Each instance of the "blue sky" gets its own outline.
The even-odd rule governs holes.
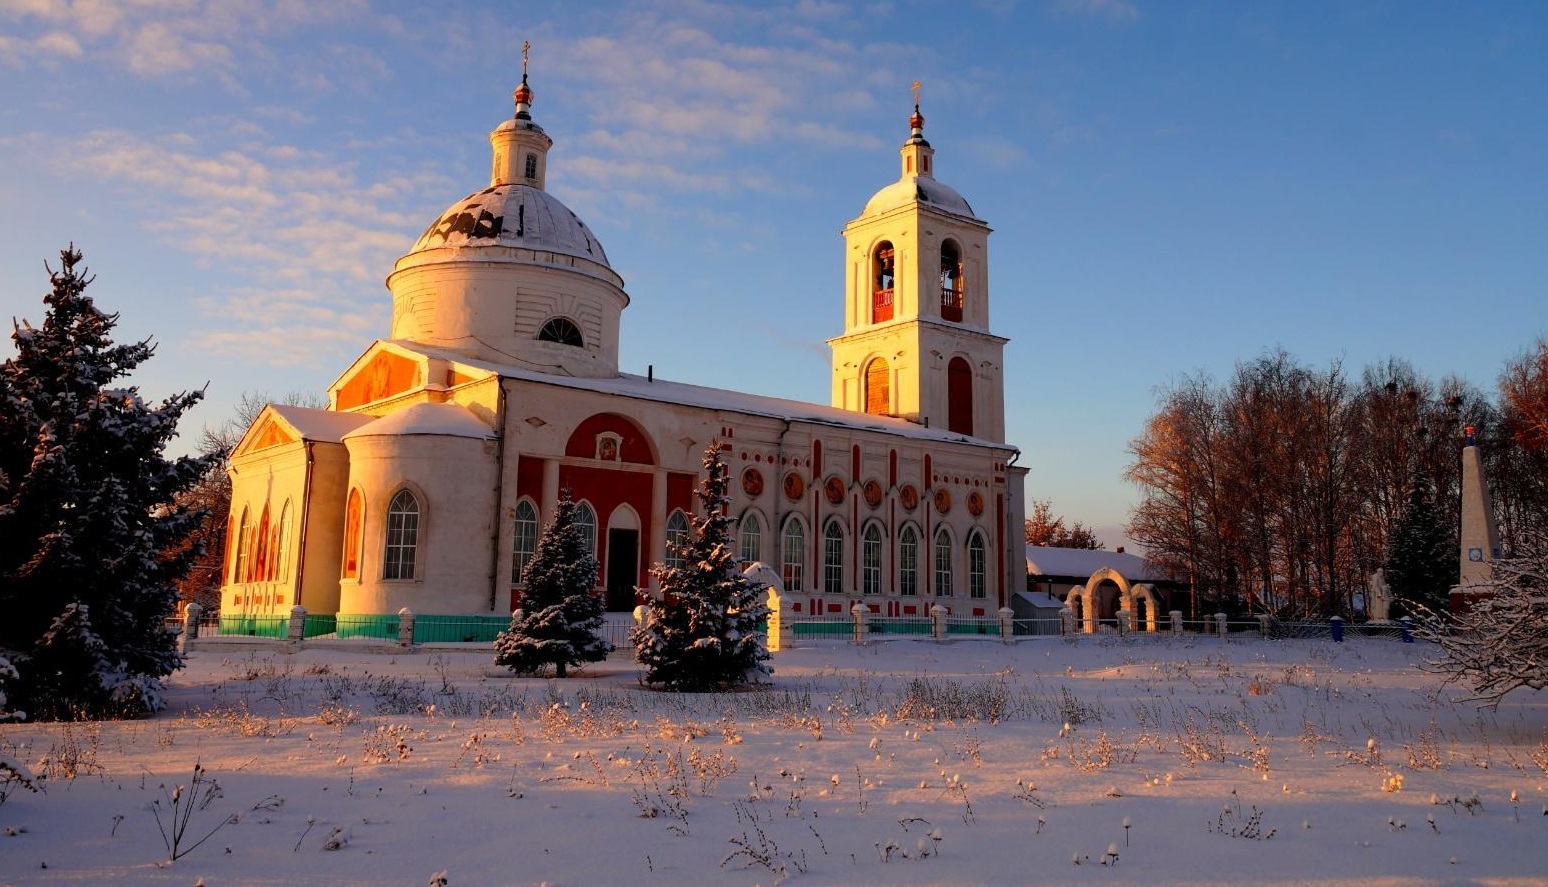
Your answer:
[[[826,339],[842,331],[841,230],[874,191],[894,180],[917,78],[940,179],[961,191],[990,226],[992,330],[1006,337],[1007,435],[1031,470],[1027,492],[1115,543],[1136,494],[1120,477],[1161,385],[1200,370],[1227,377],[1235,363],[1280,346],[1312,366],[1340,359],[1351,372],[1395,354],[1434,378],[1452,373],[1491,393],[1501,365],[1548,331],[1548,3],[1095,1],[842,3],[586,2],[455,3],[271,0],[0,0],[0,316],[41,320],[46,261],[71,239],[86,252],[100,305],[121,313],[120,339],[155,336],[159,351],[134,380],[149,397],[209,384],[186,429],[224,420],[242,392],[320,391],[390,323],[386,272],[442,209],[487,183],[488,131],[510,114],[523,40],[531,41],[535,118],[555,137],[548,186],[596,231],[633,300],[623,319],[624,370],[826,403],[830,374]]]

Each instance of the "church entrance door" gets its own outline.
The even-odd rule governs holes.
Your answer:
[[[634,529],[609,528],[608,533],[606,580],[606,610],[614,612],[631,612],[635,606],[635,588],[638,578],[639,531]]]

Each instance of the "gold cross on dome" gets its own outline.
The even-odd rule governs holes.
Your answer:
[[[912,84],[912,89],[914,97],[914,103],[916,107],[919,105],[920,90],[922,85],[920,81],[916,80]]]
[[[526,41],[524,40],[522,48],[523,56],[523,79],[526,80],[528,65],[528,56],[530,48],[530,41]]]

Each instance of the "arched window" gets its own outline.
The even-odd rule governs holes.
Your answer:
[[[358,579],[363,523],[363,504],[361,495],[358,489],[351,489],[347,501],[342,576],[346,579]]]
[[[524,172],[525,178],[530,180],[537,178],[537,167],[538,159],[536,153],[528,153],[525,158],[525,165]]]
[[[537,510],[529,499],[521,499],[516,507],[513,525],[512,583],[522,583],[524,570],[536,551],[539,530],[539,520]]]
[[[744,516],[740,524],[739,537],[740,560],[748,563],[761,561],[761,523],[756,512],[749,511]]]
[[[686,559],[680,548],[687,544],[689,529],[688,522],[682,510],[674,510],[667,520],[665,535],[666,548],[664,562],[666,566],[673,568],[680,568],[685,565]]]
[[[289,578],[292,547],[293,514],[290,500],[287,499],[282,508],[281,515],[277,529],[276,553],[274,559],[276,579],[284,580]]]
[[[588,553],[594,558],[597,554],[597,520],[595,512],[587,502],[578,502],[574,504],[573,523],[581,534]]]
[[[985,598],[987,587],[987,562],[985,541],[981,533],[975,531],[970,535],[967,548],[968,589],[970,598]]]
[[[948,428],[951,432],[969,435],[973,435],[973,386],[971,365],[963,358],[959,356],[952,358],[948,365],[947,381],[948,407]]]
[[[804,589],[804,571],[806,539],[803,525],[793,517],[786,521],[781,538],[781,578],[787,592],[798,592]]]
[[[905,526],[899,537],[898,566],[899,593],[905,596],[916,596],[918,591],[919,538],[914,526]]]
[[[895,269],[894,250],[891,241],[881,241],[874,249],[871,262],[873,299],[871,323],[879,323],[891,320],[894,314]]]
[[[961,322],[963,317],[963,297],[962,262],[959,249],[953,241],[947,240],[942,243],[940,276],[941,288],[941,317],[947,321]]]
[[[584,347],[583,337],[579,328],[573,321],[564,317],[554,317],[545,322],[539,332],[538,337],[539,341],[547,341],[575,347]]]
[[[266,581],[271,578],[269,572],[270,566],[269,562],[271,549],[270,540],[270,519],[268,503],[266,502],[255,533],[253,544],[252,569],[250,578],[254,581]]]
[[[404,489],[395,494],[388,505],[384,554],[383,578],[387,580],[407,580],[415,578],[416,557],[419,528],[420,505],[411,491]]]
[[[867,363],[864,379],[865,391],[865,412],[870,414],[885,415],[891,413],[890,392],[890,366],[884,358],[878,357]]]
[[[242,583],[248,581],[247,564],[250,554],[252,527],[249,509],[244,506],[242,510],[235,542],[234,568],[232,578],[233,583]]]
[[[882,532],[880,526],[873,522],[866,526],[862,539],[861,586],[862,593],[869,595],[881,593],[882,553]]]
[[[942,527],[937,529],[934,538],[934,592],[937,597],[951,596],[953,592],[952,541],[949,532]]]
[[[822,570],[823,592],[829,594],[840,594],[844,593],[843,570],[844,538],[843,529],[838,520],[832,519],[825,525],[823,537],[823,555]]]

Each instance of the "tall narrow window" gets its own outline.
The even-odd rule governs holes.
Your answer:
[[[739,539],[740,560],[749,563],[762,561],[761,544],[761,523],[756,513],[750,511],[744,515],[740,524]]]
[[[527,564],[535,553],[539,531],[539,520],[536,508],[530,500],[522,499],[517,504],[513,526],[512,583],[519,583],[523,582],[523,574]]]
[[[387,580],[409,580],[415,577],[420,508],[417,498],[407,489],[398,492],[390,501],[387,513],[383,568],[383,578]]]
[[[875,247],[872,258],[872,285],[873,297],[871,323],[879,323],[891,320],[894,314],[895,270],[894,250],[890,241],[883,241]]]
[[[237,535],[234,561],[235,565],[232,579],[234,583],[241,583],[249,581],[247,570],[250,554],[252,529],[250,513],[245,505],[242,511]]]
[[[919,543],[918,534],[912,526],[906,526],[900,535],[898,552],[899,588],[900,594],[906,596],[916,596],[918,592],[918,565]]]
[[[798,519],[791,518],[786,521],[781,540],[781,578],[787,592],[798,592],[804,589],[804,572],[806,539],[803,526]]]
[[[976,531],[970,535],[967,549],[968,563],[968,577],[969,597],[974,598],[985,598],[987,587],[987,567],[986,548],[983,536]]]
[[[948,428],[951,432],[969,435],[973,435],[973,384],[971,367],[965,359],[959,356],[952,358],[948,365],[947,380],[948,412]]]
[[[574,507],[573,522],[580,532],[585,543],[587,552],[593,556],[597,557],[597,520],[595,512],[587,502],[577,502]]]
[[[873,522],[866,527],[862,540],[862,564],[861,589],[863,594],[872,595],[881,593],[882,553],[882,534],[880,526]]]
[[[578,326],[568,318],[562,317],[555,317],[546,321],[540,329],[538,336],[539,341],[554,342],[565,345],[577,347],[583,347],[584,343],[582,334]]]
[[[934,539],[934,592],[937,597],[951,596],[953,592],[952,541],[949,532],[944,527],[937,529]]]
[[[844,536],[842,527],[837,520],[831,520],[825,525],[823,539],[823,559],[822,570],[823,592],[829,594],[840,594],[844,593],[843,570]]]
[[[253,543],[252,570],[251,579],[255,581],[266,581],[270,579],[270,518],[267,501],[256,529]]]
[[[525,158],[525,165],[524,172],[525,178],[531,180],[537,178],[537,164],[538,162],[537,155],[533,153],[528,153]]]
[[[689,529],[687,520],[682,510],[674,510],[668,519],[666,526],[665,537],[666,546],[664,562],[666,566],[673,568],[680,568],[684,566],[686,561],[680,547],[687,543]]]
[[[282,581],[288,579],[290,574],[290,562],[292,551],[293,514],[290,500],[287,499],[282,508],[281,515],[277,529],[276,552],[274,560],[275,568],[275,577]]]
[[[885,415],[891,413],[890,394],[890,366],[884,358],[877,357],[867,365],[865,373],[865,412],[870,414]]]
[[[347,500],[343,562],[343,579],[358,579],[363,523],[363,503],[359,489],[351,489]]]
[[[942,243],[940,276],[941,288],[941,317],[947,321],[961,322],[963,318],[963,297],[962,264],[960,252],[953,241],[948,240]]]

